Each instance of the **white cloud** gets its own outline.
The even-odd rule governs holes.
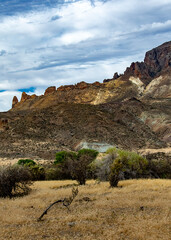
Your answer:
[[[60,39],[62,44],[66,45],[75,44],[76,44],[82,41],[85,41],[93,37],[93,34],[85,31],[76,31],[78,32],[67,33],[63,35],[62,36]]]
[[[149,30],[147,31],[158,30],[159,32],[160,28],[162,30],[166,28],[170,28],[171,30],[171,20],[168,20],[164,22],[154,22],[149,24],[141,25],[139,29],[137,29],[137,33],[139,31],[144,31]]]

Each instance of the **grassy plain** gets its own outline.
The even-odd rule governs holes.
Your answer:
[[[100,183],[93,181],[88,181],[86,185],[78,187],[79,193],[73,202],[70,207],[70,211],[60,203],[53,206],[46,216],[44,216],[42,221],[36,221],[45,209],[49,205],[56,200],[71,196],[72,186],[77,182],[71,181],[51,181],[35,182],[31,193],[27,196],[21,198],[9,199],[0,199],[0,240],[6,240],[10,239],[15,240],[40,240],[44,239],[55,240],[72,240],[72,239],[93,240],[169,240],[171,235],[170,223],[171,191],[171,180],[130,180],[126,181],[121,181],[118,188],[110,188],[108,182]]]

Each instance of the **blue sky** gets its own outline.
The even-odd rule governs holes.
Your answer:
[[[98,81],[102,82],[106,78],[111,78],[116,71],[122,73],[125,69],[133,61],[142,61],[144,57],[145,52],[171,39],[171,0],[104,0],[91,1],[87,0],[40,0],[0,0],[0,111],[6,111],[10,109],[13,96],[15,95],[20,99],[23,90],[28,93],[41,95],[47,87],[74,84],[81,81],[91,82]]]

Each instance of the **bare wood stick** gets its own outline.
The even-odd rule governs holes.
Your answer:
[[[72,196],[71,196],[68,198],[61,199],[54,202],[47,208],[46,209],[38,219],[39,222],[43,217],[52,206],[60,202],[64,203],[63,204],[63,206],[67,207],[68,211],[69,209],[69,205],[71,205],[71,204],[76,196],[77,196],[78,192],[78,188],[73,188],[72,191]]]
[[[58,200],[56,201],[49,206],[42,214],[38,219],[39,222],[43,217],[46,213],[47,215],[47,212],[51,207],[57,203],[62,202],[65,200]]]

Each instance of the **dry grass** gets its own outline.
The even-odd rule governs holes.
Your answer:
[[[18,161],[19,160],[23,158],[16,158],[12,159],[6,158],[0,158],[0,166],[11,165],[16,164]],[[42,164],[51,164],[55,161],[52,160],[48,160],[38,159],[35,160],[34,158],[34,160],[36,163],[41,165]]]
[[[171,147],[166,147],[168,148],[154,149],[140,149],[139,148],[138,153],[143,154],[147,154],[160,153],[158,152],[168,154],[170,155],[171,153]]]
[[[44,216],[43,221],[37,222],[37,219],[48,205],[54,201],[71,195],[72,186],[77,182],[71,181],[61,181],[35,182],[31,194],[22,198],[12,199],[0,199],[0,239],[3,240],[13,239],[36,240],[48,239],[55,240],[69,240],[73,239],[94,240],[102,239],[111,240],[168,240],[171,233],[169,227],[170,196],[171,180],[130,180],[120,182],[120,188],[109,188],[109,183],[101,183],[99,184],[94,181],[88,181],[87,186],[79,186],[79,191],[78,195],[70,207],[70,212],[60,204],[54,205],[47,215]],[[90,201],[85,201],[83,197],[88,197]]]

